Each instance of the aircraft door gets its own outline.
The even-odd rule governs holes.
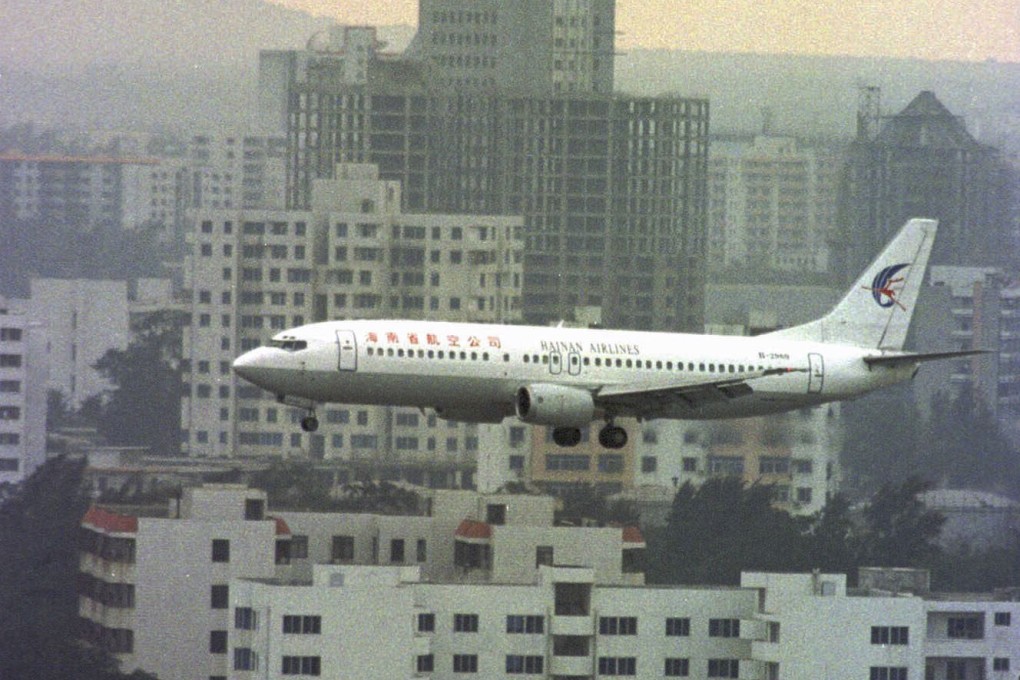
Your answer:
[[[357,367],[357,349],[355,335],[353,331],[345,330],[336,331],[338,347],[338,371],[356,371]]]
[[[816,353],[808,353],[809,365],[809,372],[808,393],[821,393],[823,388],[824,376],[824,366],[823,355]]]
[[[562,373],[562,355],[557,351],[551,351],[549,357],[549,369],[551,374],[558,375]]]
[[[569,352],[567,359],[568,363],[567,367],[569,375],[576,376],[581,373],[581,355],[577,352]]]

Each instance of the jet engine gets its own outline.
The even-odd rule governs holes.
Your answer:
[[[583,427],[594,419],[595,406],[591,393],[586,390],[568,386],[548,384],[534,384],[518,388],[515,401],[516,414],[520,420],[526,423],[559,427]]]

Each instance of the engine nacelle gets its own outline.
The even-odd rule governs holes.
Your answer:
[[[594,419],[595,409],[593,398],[590,392],[584,389],[560,385],[546,384],[533,384],[519,388],[516,395],[515,404],[517,417],[525,423],[560,427],[582,427],[588,424]]]

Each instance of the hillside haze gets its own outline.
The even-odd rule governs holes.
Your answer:
[[[174,2],[86,0],[5,0],[0,22],[5,48],[0,55],[0,125],[31,121],[41,128],[168,130],[191,133],[248,125],[253,119],[259,49],[302,49],[313,34],[329,27],[331,21],[257,0],[178,0]],[[629,94],[708,97],[712,105],[712,132],[758,132],[768,119],[771,132],[845,138],[853,132],[859,85],[880,86],[884,112],[896,113],[922,89],[932,90],[980,140],[1020,154],[1020,64],[938,62],[898,59],[702,53],[673,51],[631,50],[617,58],[616,88]],[[380,37],[395,49],[403,48],[414,33],[411,27],[380,27]]]

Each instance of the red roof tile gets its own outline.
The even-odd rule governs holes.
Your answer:
[[[633,526],[624,526],[622,532],[622,539],[624,543],[638,543],[642,544],[645,543],[642,533],[639,527]]]
[[[492,529],[487,523],[475,520],[466,519],[461,522],[456,531],[456,536],[463,538],[476,539],[490,539],[492,535]]]
[[[138,521],[137,517],[115,513],[98,507],[93,506],[87,512],[82,521],[82,525],[88,525],[98,529],[103,530],[109,533],[136,533],[138,529]]]

